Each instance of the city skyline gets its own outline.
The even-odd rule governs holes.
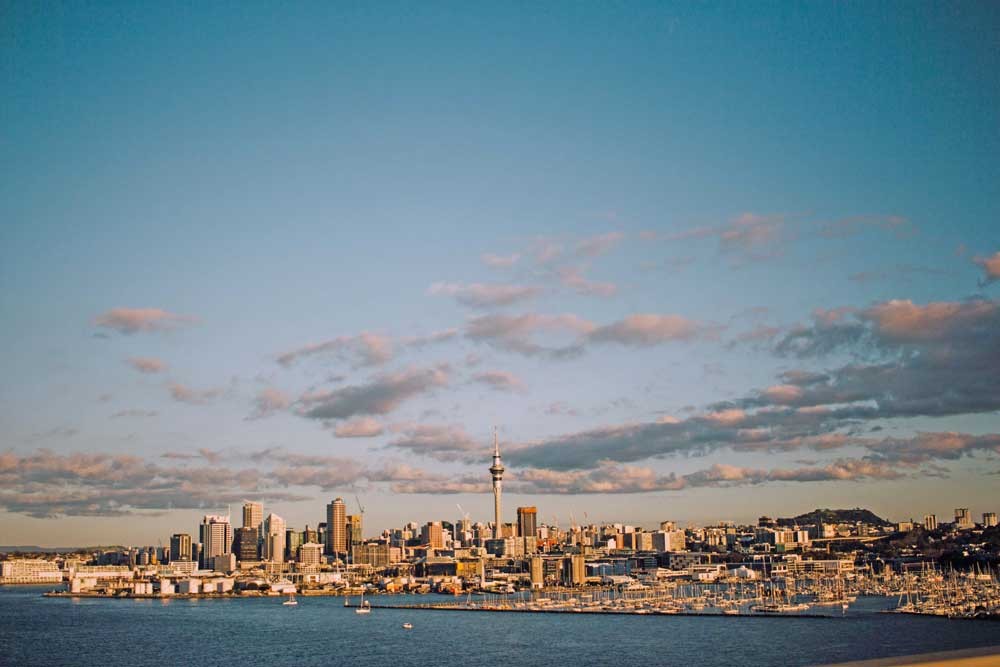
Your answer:
[[[1000,57],[993,42],[996,6],[858,5],[668,7],[638,3],[629,10],[563,5],[530,17],[515,8],[421,7],[397,13],[365,7],[249,8],[237,18],[217,6],[183,12],[155,7],[10,7],[10,33],[0,41],[0,82],[10,94],[0,113],[7,140],[0,152],[0,313],[0,533],[8,545],[150,544],[250,499],[290,528],[319,524],[337,496],[344,515],[364,514],[364,530],[451,516],[487,523],[501,505],[488,472],[498,426],[505,522],[515,522],[514,507],[538,507],[538,525],[589,514],[591,521],[652,525],[666,519],[699,524],[861,506],[900,522],[963,507],[994,512],[1000,457]]]

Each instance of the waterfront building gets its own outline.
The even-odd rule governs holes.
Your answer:
[[[235,571],[237,566],[236,555],[230,552],[226,554],[215,556],[212,563],[212,569],[216,572],[223,573],[227,573]]]
[[[586,560],[584,554],[573,554],[564,558],[563,565],[563,582],[565,585],[576,586],[582,585],[586,583]]]
[[[340,556],[345,553],[347,549],[346,528],[346,508],[343,499],[338,497],[327,505],[327,541],[326,546],[329,554]]]
[[[200,528],[200,535],[202,546],[202,562],[207,567],[211,567],[215,557],[230,553],[233,540],[233,530],[228,516],[216,515],[205,515]]]
[[[263,520],[263,504],[256,502],[246,502],[242,507],[243,521],[242,526],[245,528],[251,528],[260,531],[261,524]]]
[[[173,534],[170,539],[170,561],[181,560],[192,560],[192,540],[190,534]]]
[[[530,580],[532,589],[540,589],[544,587],[544,566],[542,557],[538,556],[533,556],[529,562]]]
[[[491,474],[493,491],[495,503],[494,539],[499,539],[503,537],[501,527],[502,507],[501,509],[502,480],[505,469],[502,463],[498,443],[497,429],[494,426],[494,452],[491,466],[489,470]]]
[[[993,512],[985,512],[982,516],[982,522],[984,527],[988,528],[997,526],[998,524],[997,514]]]
[[[13,559],[0,562],[0,583],[58,583],[62,581],[62,572],[56,562],[40,559]]]
[[[279,516],[272,513],[268,515],[263,524],[263,537],[264,551],[262,555],[264,559],[274,562],[279,563],[283,562],[285,547],[285,534],[286,528],[284,519]]]
[[[924,529],[928,531],[932,531],[937,530],[938,524],[937,520],[936,515],[932,514],[924,515],[923,520]]]

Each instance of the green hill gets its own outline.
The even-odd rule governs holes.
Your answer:
[[[777,519],[778,524],[786,526],[797,524],[801,525],[825,523],[829,524],[850,523],[862,522],[873,526],[887,526],[892,524],[866,509],[857,508],[853,509],[817,509],[811,512],[791,518],[781,518]]]

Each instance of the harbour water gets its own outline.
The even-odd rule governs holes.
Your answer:
[[[297,607],[282,606],[283,598],[196,600],[142,600],[42,598],[45,587],[0,587],[0,665],[22,667],[65,665],[81,667],[196,665],[200,667],[262,665],[303,667],[337,665],[514,665],[522,667],[570,663],[581,666],[616,664],[708,666],[757,665],[812,665],[1000,644],[1000,623],[879,613],[896,601],[883,598],[860,598],[844,616],[831,618],[718,617],[509,613],[479,613],[375,608],[370,615],[357,615],[337,597],[300,597]],[[377,604],[427,603],[436,596],[400,597],[378,597]]]

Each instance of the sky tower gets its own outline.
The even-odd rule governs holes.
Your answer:
[[[489,470],[492,476],[492,483],[495,502],[495,512],[494,539],[500,539],[501,535],[501,511],[502,477],[505,470],[502,463],[498,443],[497,430],[494,426],[494,449],[492,465]]]

